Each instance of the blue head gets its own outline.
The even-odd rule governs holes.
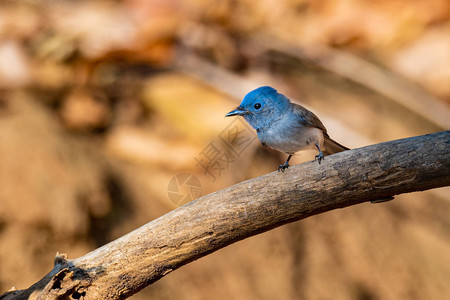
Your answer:
[[[288,98],[278,92],[274,88],[267,86],[263,86],[252,91],[247,94],[239,106],[234,110],[228,113],[226,117],[238,115],[243,116],[248,123],[254,128],[258,130],[267,126],[274,121],[280,118],[289,110],[290,102]]]

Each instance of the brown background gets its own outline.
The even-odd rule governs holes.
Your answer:
[[[352,148],[379,142],[448,129],[448,125],[433,116],[447,114],[450,98],[450,3],[444,0],[422,1],[358,1],[354,0],[298,1],[157,1],[132,0],[124,1],[0,1],[0,291],[28,287],[51,269],[55,252],[67,253],[70,258],[78,257],[177,207],[167,195],[169,181],[179,173],[194,174],[200,181],[203,195],[255,176],[273,171],[287,156],[262,148],[255,140],[239,155],[233,155],[220,141],[220,136],[232,120],[224,118],[225,113],[237,106],[244,94],[260,85],[271,85],[309,108],[319,116],[333,138]],[[181,268],[136,295],[132,299],[444,299],[450,298],[450,218],[450,189],[443,189],[398,196],[395,201],[377,205],[365,204],[309,218],[242,241]],[[215,181],[196,163],[211,142],[219,146],[220,153],[232,158],[220,172],[210,163]],[[292,163],[313,159],[314,153],[303,152]],[[180,194],[188,193],[190,188],[182,185]],[[428,109],[413,109],[417,103]],[[355,61],[365,63],[353,67]]]

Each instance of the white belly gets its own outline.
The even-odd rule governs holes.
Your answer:
[[[322,148],[324,139],[322,130],[317,128],[309,127],[296,127],[294,131],[292,127],[288,128],[284,128],[270,129],[263,132],[258,132],[258,137],[262,143],[270,147],[275,149],[289,154],[293,154],[299,151],[307,149],[316,149],[316,144]]]

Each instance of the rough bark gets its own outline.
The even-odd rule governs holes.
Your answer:
[[[257,178],[251,179],[203,197],[184,205],[120,238],[77,259],[68,259],[63,255],[57,256],[53,270],[29,289],[6,293],[0,299],[123,299],[135,293],[181,266],[235,242],[282,225],[324,212],[398,194],[425,190],[450,185],[450,130],[437,133],[378,144],[339,153],[325,158],[320,165],[315,160],[291,167],[284,173],[273,172]]]

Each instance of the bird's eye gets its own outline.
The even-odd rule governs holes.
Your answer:
[[[261,104],[260,103],[256,103],[254,106],[254,108],[258,110],[259,109],[261,108]]]

